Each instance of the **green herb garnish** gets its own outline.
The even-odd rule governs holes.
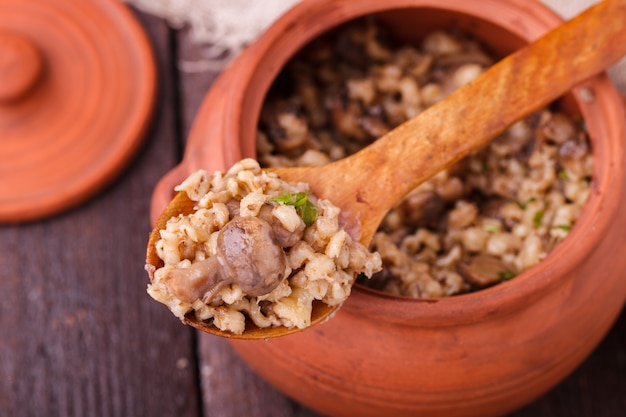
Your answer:
[[[570,225],[557,225],[553,227],[556,229],[560,229],[568,232],[570,231],[572,226]]]
[[[514,201],[517,206],[522,209],[526,209],[527,205],[532,202],[536,201],[536,198],[532,197],[525,202],[523,203],[518,201]]]
[[[568,180],[569,178],[566,170],[564,169],[560,169],[557,174],[560,179],[564,180]]]
[[[498,277],[503,281],[509,280],[515,277],[516,276],[515,272],[514,272],[510,270],[506,270],[498,273]]]
[[[536,212],[535,213],[533,217],[533,223],[535,227],[540,227],[544,216],[544,211],[540,210]]]
[[[491,223],[484,223],[482,227],[484,231],[491,233],[497,233],[501,230],[499,225]]]
[[[290,205],[295,207],[296,211],[301,217],[307,226],[312,224],[316,220],[318,212],[317,211],[317,207],[309,201],[308,196],[306,192],[301,192],[297,193],[288,193],[269,198],[269,201],[275,202],[281,205]]]

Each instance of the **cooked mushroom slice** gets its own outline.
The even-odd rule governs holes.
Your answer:
[[[476,287],[483,288],[501,282],[503,279],[510,278],[513,273],[510,269],[501,259],[488,255],[481,254],[465,262],[460,262],[457,266],[458,272],[469,282]]]
[[[267,294],[277,287],[284,278],[286,267],[286,257],[284,252],[278,244],[274,231],[269,223],[257,217],[238,217],[232,219],[220,232],[217,243],[217,256],[223,260],[223,266],[229,277],[242,288],[245,293],[252,296],[257,296]]]
[[[224,275],[222,266],[217,257],[213,256],[203,261],[197,262],[186,268],[177,268],[168,272],[165,282],[165,284],[171,293],[181,300],[190,303],[198,299],[205,299],[210,300],[223,288],[232,282]]]
[[[586,171],[584,168],[586,158],[589,153],[589,147],[585,141],[567,140],[559,147],[558,158],[559,163],[570,172],[574,174],[579,174]]]
[[[398,207],[407,223],[415,225],[422,225],[436,227],[438,226],[445,212],[445,202],[435,191],[420,191],[410,193]]]
[[[286,258],[282,249],[278,244],[272,226],[264,220],[254,217],[244,217],[236,216],[219,233],[217,243],[217,254],[203,261],[197,262],[186,268],[177,268],[169,271],[165,282],[171,293],[185,302],[192,302],[199,299],[209,303],[223,287],[232,283],[237,283],[246,294],[256,296],[267,294],[277,287],[284,278],[286,267]]]
[[[280,247],[285,248],[290,248],[302,239],[304,232],[306,226],[304,222],[300,222],[299,226],[295,230],[291,231],[287,230],[279,220],[272,213],[274,207],[270,204],[266,204],[260,209],[259,218],[270,224]]]

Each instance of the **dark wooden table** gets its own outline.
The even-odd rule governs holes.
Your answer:
[[[22,225],[0,226],[0,416],[78,416],[83,417],[166,416],[229,417],[234,416],[313,417],[317,414],[286,398],[253,373],[236,355],[225,340],[199,333],[183,325],[161,305],[151,300],[146,293],[147,277],[143,269],[145,246],[150,228],[148,214],[151,191],[160,177],[180,159],[186,137],[202,98],[217,74],[213,72],[186,73],[179,70],[178,62],[198,60],[202,51],[190,42],[186,31],[173,31],[157,18],[137,13],[153,44],[159,71],[159,95],[154,119],[143,149],[117,181],[96,197],[77,208],[53,218]],[[609,334],[588,359],[568,378],[547,394],[513,415],[517,417],[616,417],[626,415],[626,313],[622,313]]]

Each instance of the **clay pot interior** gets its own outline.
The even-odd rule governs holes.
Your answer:
[[[454,28],[470,34],[484,46],[489,54],[498,60],[520,48],[527,43],[520,37],[491,22],[461,13],[433,8],[402,8],[369,14],[377,20],[397,44],[417,44],[431,31],[441,28]],[[230,150],[247,157],[256,158],[256,137],[257,121],[264,101],[269,91],[280,76],[281,71],[295,55],[307,48],[316,38],[341,29],[354,21],[364,17],[360,16],[352,20],[344,22],[318,33],[302,45],[300,49],[295,50],[283,45],[272,49],[260,60],[251,77],[241,107],[241,119],[232,118],[230,122],[240,122],[236,129],[241,135],[238,143],[230,142]],[[582,117],[578,101],[572,92],[553,102],[550,106],[564,112],[574,119]],[[430,302],[434,300],[418,300],[409,297],[392,295],[357,283],[355,286],[361,291],[365,291],[389,299],[407,299],[420,302]],[[424,15],[428,15],[426,23],[418,26],[410,24]],[[462,294],[453,297],[467,297],[471,294]]]
[[[488,21],[458,12],[434,8],[402,8],[367,14],[374,17],[397,42],[415,44],[419,43],[427,33],[439,28],[455,28],[470,34],[487,47],[489,53],[498,58],[504,57],[527,43],[520,37]],[[256,122],[251,124],[251,120],[258,120],[260,110],[270,87],[280,72],[293,56],[303,49],[316,38],[330,32],[337,30],[350,23],[351,19],[347,21],[338,22],[322,31],[310,31],[305,42],[301,42],[298,49],[292,42],[283,45],[280,38],[272,49],[259,60],[248,83],[249,88],[242,103],[241,114],[246,116],[240,120],[241,137],[238,141],[244,158],[256,156],[255,143]],[[422,22],[418,26],[410,24],[416,20]],[[425,22],[420,16],[429,15]],[[364,17],[357,16],[354,20]],[[254,116],[250,120],[248,116]]]

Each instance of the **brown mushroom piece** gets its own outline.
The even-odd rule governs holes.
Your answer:
[[[354,102],[348,101],[339,94],[335,94],[329,97],[326,104],[330,112],[332,126],[337,132],[345,137],[358,142],[364,142],[368,141],[368,136],[361,126],[359,121],[361,112],[358,103]]]
[[[383,121],[379,116],[368,115],[361,117],[358,121],[362,129],[374,139],[375,139],[384,135],[389,132],[389,128]]]
[[[183,301],[190,302],[200,299],[209,303],[223,287],[232,283],[237,284],[247,295],[256,296],[268,294],[278,286],[285,277],[286,263],[285,253],[279,245],[271,225],[266,221],[256,217],[246,217],[236,216],[219,233],[217,241],[217,253],[203,261],[193,263],[190,267],[173,269],[168,273],[166,284],[170,291]]]
[[[574,173],[576,173],[583,170],[581,165],[584,163],[584,159],[589,153],[589,148],[586,142],[571,139],[566,141],[559,147],[558,156],[558,162],[565,168]]]
[[[259,218],[270,224],[280,247],[285,248],[290,248],[292,247],[303,238],[304,231],[306,226],[304,222],[301,222],[299,226],[293,231],[287,230],[282,224],[272,213],[274,206],[270,204],[264,204],[259,213]]]
[[[398,207],[407,223],[414,225],[421,225],[433,227],[437,227],[441,221],[445,210],[445,202],[437,192],[433,191],[422,191],[410,193],[398,206]]]
[[[510,268],[499,258],[488,255],[482,254],[474,257],[467,261],[461,262],[457,265],[458,272],[471,284],[479,288],[484,288],[502,281],[503,277],[511,274]]]
[[[246,294],[253,296],[258,296],[267,294],[277,287],[285,276],[286,262],[285,253],[278,243],[272,227],[268,222],[256,217],[244,217],[238,216],[231,220],[220,232],[217,243],[217,256],[224,260],[224,268],[233,281],[239,285]]]
[[[203,299],[210,300],[223,288],[231,282],[227,280],[223,273],[223,268],[217,256],[212,256],[207,259],[202,261],[193,263],[189,268],[177,268],[168,272],[165,280],[165,284],[170,292],[175,296],[181,300],[190,303],[198,299]]]
[[[301,108],[299,104],[286,100],[278,100],[271,108],[263,109],[260,116],[260,121],[271,143],[281,152],[292,152],[305,145],[308,137],[308,124],[300,115]]]

